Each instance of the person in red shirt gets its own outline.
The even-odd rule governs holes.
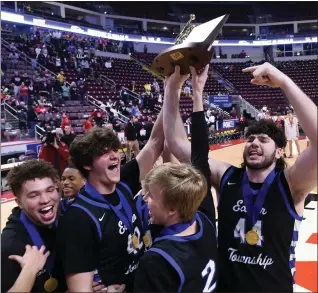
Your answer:
[[[61,175],[64,171],[67,166],[69,159],[70,159],[69,150],[66,144],[60,141],[60,140],[57,134],[56,136],[53,143],[45,143],[47,136],[42,137],[42,143],[38,157],[40,160],[44,160],[48,162],[58,171],[59,175]]]
[[[85,114],[84,118],[86,119],[83,126],[84,130],[84,133],[86,133],[93,127],[91,122],[87,114],[86,116]]]
[[[37,115],[38,114],[43,113],[47,113],[48,112],[47,108],[46,108],[42,105],[38,105],[36,108]]]
[[[63,111],[62,116],[61,129],[64,130],[65,128],[65,126],[71,125],[71,123],[66,113],[64,112]]]
[[[96,123],[97,126],[100,127],[102,126],[103,122],[106,118],[106,114],[105,111],[104,111],[100,109],[94,109],[94,110],[91,115],[91,119],[94,119]]]
[[[28,88],[24,83],[23,81],[20,87],[20,99],[22,99],[27,106],[28,100],[28,95],[29,97]]]

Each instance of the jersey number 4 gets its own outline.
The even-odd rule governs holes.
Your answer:
[[[240,243],[242,244],[246,244],[246,241],[245,236],[248,231],[246,231],[246,219],[242,218],[240,218],[234,230],[234,237],[240,239]],[[262,233],[262,221],[257,221],[254,226],[253,229],[253,230],[257,232],[259,236],[259,240],[257,244],[257,246],[262,246],[262,243],[264,240]]]
[[[215,265],[215,261],[211,260],[209,260],[209,262],[201,273],[202,278],[205,278],[207,275],[207,280],[205,286],[203,290],[203,292],[211,292],[215,290],[216,286],[216,282],[213,282],[214,280],[216,270]]]

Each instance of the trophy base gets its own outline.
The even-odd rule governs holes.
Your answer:
[[[181,75],[185,75],[190,73],[189,67],[192,66],[195,68],[198,73],[211,61],[213,50],[208,51],[206,48],[199,47],[196,43],[191,46],[184,47],[181,43],[180,45],[176,45],[164,51],[157,56],[152,63],[151,68],[154,71],[164,76],[170,76],[174,71],[176,65],[180,65],[180,71]]]

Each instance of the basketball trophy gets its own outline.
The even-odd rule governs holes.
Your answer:
[[[189,67],[192,66],[199,72],[209,63],[212,57],[213,53],[212,45],[222,27],[228,19],[229,15],[224,15],[197,26],[190,23],[195,19],[195,15],[191,13],[190,18],[176,39],[175,45],[165,50],[156,57],[152,63],[151,69],[156,72],[164,76],[170,76],[174,71],[176,65],[180,65],[180,73],[183,75],[191,73]]]

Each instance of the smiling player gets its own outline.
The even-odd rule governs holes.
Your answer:
[[[9,173],[7,177],[8,183],[16,197],[16,202],[19,206],[14,208],[2,233],[1,238],[1,264],[3,269],[1,271],[1,292],[7,292],[10,288],[15,292],[19,291],[22,292],[43,292],[48,290],[62,292],[66,290],[64,278],[58,278],[58,270],[54,256],[55,235],[56,231],[55,227],[60,196],[57,187],[58,174],[54,168],[47,162],[40,160],[31,160],[13,168]],[[36,259],[32,263],[26,259],[22,261],[21,257],[28,255],[37,258],[44,258],[44,253],[43,244],[51,254],[47,257],[43,270],[40,264],[42,262]],[[15,255],[14,260],[8,257],[11,255]],[[33,247],[31,250],[30,246],[35,246],[38,248]],[[26,281],[22,282],[25,277]],[[41,251],[37,253],[37,249]]]
[[[119,150],[120,142],[117,136],[111,130],[103,128],[96,128],[91,130],[85,135],[74,140],[70,151],[73,163],[85,178],[87,182],[61,220],[58,230],[58,237],[57,244],[59,257],[63,264],[69,292],[90,292],[92,288],[92,281],[101,282],[110,290],[122,290],[126,287],[129,292],[133,291],[134,272],[138,265],[139,260],[145,249],[152,243],[148,233],[148,222],[144,223],[141,213],[141,202],[132,198],[141,189],[140,182],[151,169],[163,150],[164,144],[164,137],[162,127],[162,115],[160,114],[154,126],[152,134],[147,144],[135,159],[121,167],[121,160]]]

